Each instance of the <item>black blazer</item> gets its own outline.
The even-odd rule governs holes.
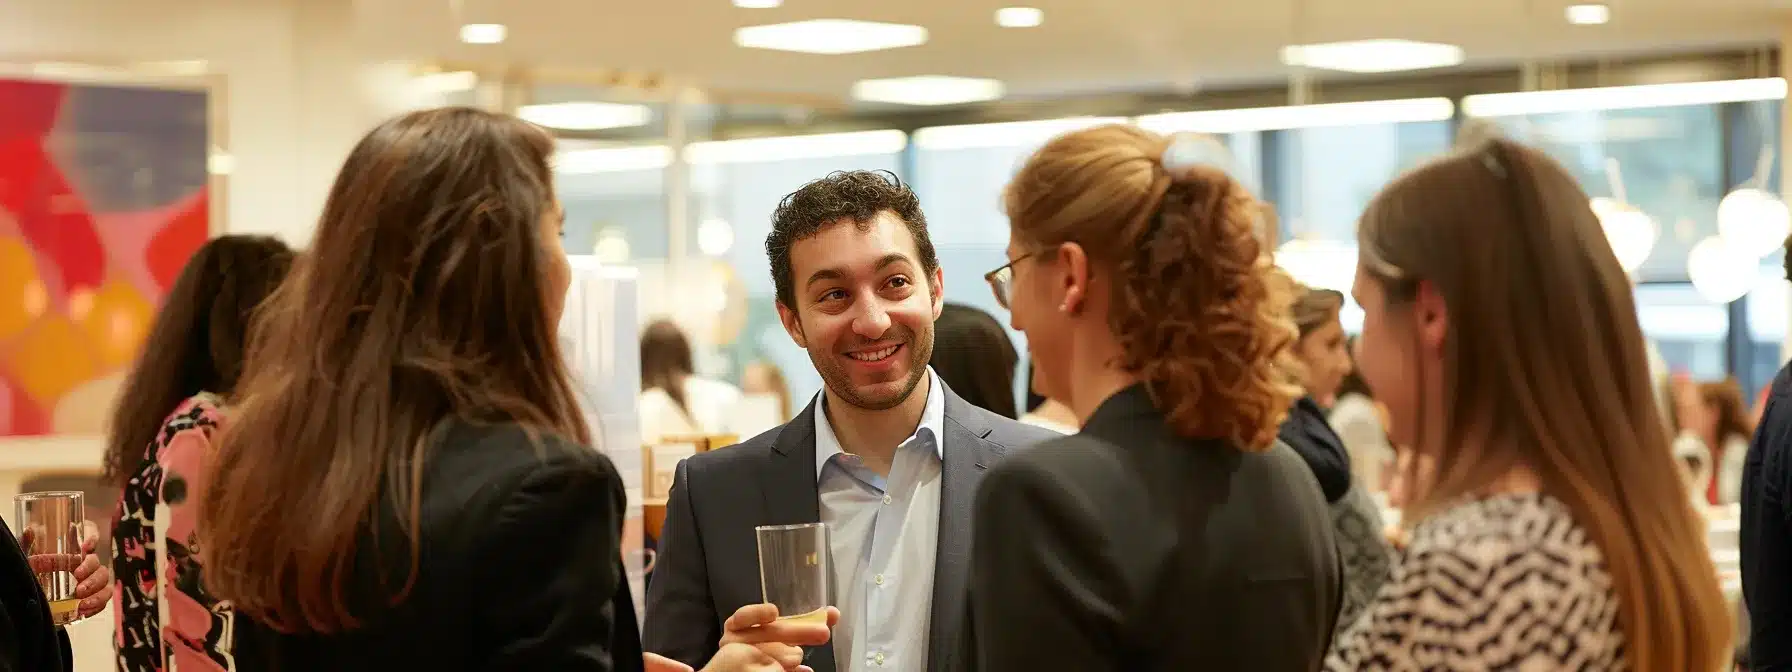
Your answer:
[[[432,445],[425,468],[421,503],[420,568],[410,595],[401,605],[376,612],[357,631],[331,636],[287,636],[238,616],[237,658],[241,669],[290,671],[491,670],[540,670],[602,672],[643,668],[635,612],[621,563],[619,535],[626,498],[620,478],[608,458],[588,447],[544,435],[535,440],[515,425],[479,426],[449,422]],[[381,549],[364,535],[348,595],[367,601],[388,593],[379,586],[382,573],[394,587],[402,584],[411,559],[388,498],[381,497]]]
[[[1245,453],[1220,440],[1187,440],[1173,434],[1141,385],[1113,395],[1096,410],[1080,434],[1038,445],[989,470],[977,498],[965,659],[974,670],[1181,671],[1210,670],[1273,672],[1318,669],[1326,652],[1341,598],[1340,572],[1328,506],[1309,468],[1290,448],[1279,443],[1264,453]]]
[[[72,669],[73,661],[66,633],[52,624],[47,603],[23,552],[9,527],[0,520],[0,578],[0,672],[52,672]]]
[[[739,445],[696,455],[679,463],[670,495],[646,608],[645,649],[699,668],[716,652],[723,621],[741,606],[762,602],[754,528],[758,526],[820,522],[815,460],[815,402],[793,420]],[[929,670],[948,670],[956,647],[970,557],[972,497],[985,470],[1018,448],[1059,435],[1053,432],[1017,422],[964,402],[942,382],[939,387],[945,394],[941,501],[929,639]],[[805,663],[818,672],[836,672],[832,643],[808,649]]]

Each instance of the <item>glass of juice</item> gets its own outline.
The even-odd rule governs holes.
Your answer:
[[[778,607],[780,620],[791,619],[826,623],[826,608],[829,604],[829,551],[826,525],[820,523],[756,527],[763,600]]]
[[[20,530],[19,541],[49,606],[53,624],[65,625],[78,619],[79,600],[76,596],[77,582],[73,573],[83,559],[80,540],[85,512],[82,492],[37,492],[17,495],[15,499],[15,518]]]

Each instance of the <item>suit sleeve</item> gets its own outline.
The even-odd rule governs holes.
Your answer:
[[[972,644],[968,653],[975,656],[974,668],[982,672],[1024,671],[1054,669],[1088,671],[1117,670],[1114,653],[1121,649],[1123,615],[1128,611],[1125,571],[1111,539],[1124,530],[1110,529],[1089,506],[1098,499],[1057,474],[1064,471],[1013,459],[988,472],[979,488],[976,505],[970,591]]]
[[[615,668],[611,653],[615,614],[610,599],[623,579],[620,570],[620,523],[624,497],[616,473],[601,456],[589,455],[546,464],[530,472],[504,501],[487,538],[482,541],[481,582],[490,598],[477,607],[485,620],[484,636],[493,638],[495,655],[484,670],[552,670],[572,672],[609,672]]]
[[[704,549],[692,509],[688,462],[682,462],[676,467],[674,483],[669,493],[666,515],[658,542],[658,552],[652,579],[648,589],[643,648],[699,669],[717,652],[722,629],[713,607]]]

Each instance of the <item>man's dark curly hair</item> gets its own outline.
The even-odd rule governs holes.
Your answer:
[[[795,310],[793,270],[790,259],[790,248],[795,243],[815,236],[825,227],[843,220],[851,222],[861,231],[868,231],[872,221],[880,212],[889,211],[904,222],[914,240],[928,286],[939,265],[935,249],[929,237],[926,220],[916,195],[899,178],[889,171],[837,171],[808,183],[784,198],[773,212],[771,232],[765,242],[778,302]]]

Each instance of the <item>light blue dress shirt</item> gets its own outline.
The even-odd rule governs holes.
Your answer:
[[[816,463],[820,513],[830,535],[834,603],[843,613],[832,638],[838,670],[883,670],[920,671],[926,669],[942,483],[944,399],[939,378],[929,366],[928,398],[915,433],[898,446],[887,480],[863,465],[858,457],[844,452],[825,412],[825,391],[816,411]]]

